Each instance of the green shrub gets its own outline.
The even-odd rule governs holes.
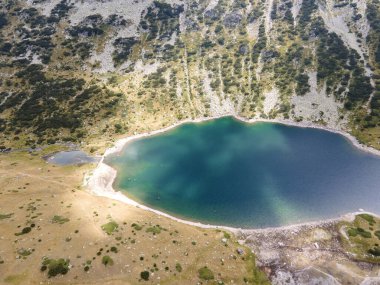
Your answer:
[[[366,231],[363,229],[359,227],[355,228],[349,228],[347,231],[348,235],[352,237],[357,237],[355,236],[359,235],[364,238],[371,238],[372,236],[370,232]]]
[[[231,238],[230,234],[226,232],[222,233],[224,234],[224,238],[229,239]]]
[[[358,232],[362,237],[367,238],[371,238],[372,236],[370,232],[366,231],[365,230],[361,228],[357,228]]]
[[[369,253],[372,255],[376,257],[380,257],[380,247],[378,246],[377,246],[373,248],[368,250],[368,254]]]
[[[149,271],[142,271],[140,274],[141,279],[144,279],[142,280],[148,281],[149,279]]]
[[[44,270],[48,269],[48,276],[49,278],[54,277],[60,274],[63,275],[67,274],[69,270],[69,259],[62,259],[64,258],[56,259],[51,259],[45,258],[42,263],[41,270],[42,271],[46,271]]]
[[[356,237],[358,234],[357,230],[354,228],[350,228],[347,230],[347,234],[351,237]]]
[[[182,267],[180,263],[176,263],[176,266],[175,267],[177,272],[182,272]]]
[[[198,275],[200,279],[205,280],[212,280],[214,279],[214,275],[212,271],[209,268],[205,266],[205,267],[199,269],[198,271]]]
[[[377,222],[375,221],[373,216],[368,214],[359,214],[358,217],[360,217],[365,220],[369,223],[373,223],[373,224]]]
[[[152,235],[160,234],[162,229],[159,225],[158,225],[151,227],[147,228],[146,232],[148,233],[150,232],[154,234]]]
[[[130,226],[132,227],[136,230],[138,231],[142,229],[143,227],[138,224],[134,223]]]
[[[351,237],[357,237],[355,236],[359,235],[364,238],[370,238],[372,237],[371,233],[363,229],[358,227],[359,228],[349,228],[347,231],[348,235]]]
[[[114,263],[114,262],[112,258],[110,256],[106,255],[107,256],[103,256],[102,260],[102,264],[106,266],[110,265],[111,267]]]
[[[117,230],[118,226],[118,224],[114,221],[110,221],[110,222],[105,224],[101,226],[102,230],[108,234],[109,235],[110,235],[115,231]]]
[[[27,227],[23,228],[21,232],[17,233],[15,233],[16,236],[23,235],[28,233],[33,229],[30,227]]]

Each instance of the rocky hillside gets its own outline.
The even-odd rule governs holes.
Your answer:
[[[273,118],[310,122],[349,131],[368,144],[380,149],[380,0],[179,0],[173,1],[125,0],[8,0],[0,3],[0,146],[31,145],[68,141],[90,141],[102,137],[113,137],[118,134],[144,130],[155,124],[159,127],[182,119],[234,114],[249,118]]]

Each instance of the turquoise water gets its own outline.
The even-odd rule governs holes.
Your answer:
[[[106,162],[118,170],[118,175],[114,185],[128,196],[146,205],[181,218],[207,223],[247,228],[277,226],[326,218],[330,218],[362,208],[379,214],[380,198],[380,158],[357,149],[343,136],[322,130],[294,127],[270,123],[245,124],[229,117],[202,123],[183,125],[171,131],[155,136],[134,141],[128,144],[120,154],[108,157]]]

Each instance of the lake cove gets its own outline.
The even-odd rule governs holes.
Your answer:
[[[247,124],[228,117],[200,123],[189,123],[158,135],[133,141],[127,144],[120,153],[106,157],[105,162],[117,169],[118,173],[113,187],[129,197],[145,205],[183,219],[211,224],[247,228],[280,226],[335,217],[359,209],[379,213],[380,197],[380,157],[359,150],[346,138],[338,134],[318,129],[296,127],[273,123],[261,123]]]

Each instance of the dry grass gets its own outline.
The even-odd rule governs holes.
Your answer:
[[[198,272],[199,268],[206,266],[214,272],[216,281],[220,280],[226,283],[244,284],[243,278],[251,278],[254,274],[251,260],[236,253],[238,245],[232,236],[225,245],[221,240],[224,236],[223,232],[212,230],[206,230],[182,224],[116,201],[92,196],[81,188],[82,178],[85,172],[89,170],[90,166],[57,167],[46,163],[40,158],[42,154],[13,153],[0,156],[0,214],[14,214],[0,221],[1,232],[0,255],[0,283],[11,284],[36,284],[48,282],[60,284],[140,284],[140,273],[146,270],[150,271],[150,278],[144,284],[195,284],[199,281]],[[51,259],[70,259],[70,268],[69,273],[48,279],[46,271],[40,272],[44,257]],[[102,230],[102,225],[114,220],[119,226],[109,235]],[[62,224],[51,222],[54,216],[61,216],[70,220]],[[31,232],[22,235],[14,236],[25,227],[31,227]],[[108,256],[114,261],[105,266],[102,262],[103,256]],[[158,225],[162,231],[155,234],[147,229]],[[30,251],[31,255],[23,256],[17,253],[24,249]],[[140,225],[141,231],[132,226],[133,222]],[[182,271],[175,270],[181,264]],[[238,246],[248,252],[247,248]]]

